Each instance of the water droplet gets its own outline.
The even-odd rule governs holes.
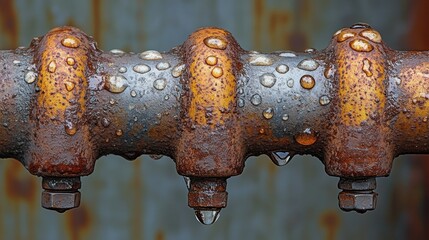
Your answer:
[[[276,78],[274,74],[270,73],[265,73],[259,77],[260,83],[265,87],[269,88],[273,87],[276,82]]]
[[[353,37],[355,37],[356,34],[353,32],[343,31],[345,32],[341,32],[337,37],[337,42],[342,42]]]
[[[398,86],[399,85],[401,84],[401,79],[398,77],[394,77],[395,82]]]
[[[205,225],[210,225],[216,222],[218,219],[220,215],[220,209],[215,209],[217,210],[196,210],[195,213],[196,219],[201,223]]]
[[[163,58],[160,52],[159,52],[155,50],[147,50],[149,51],[145,51],[140,54],[139,57],[144,60],[159,60]]]
[[[261,104],[262,103],[262,99],[260,95],[259,94],[255,94],[251,97],[250,102],[255,106],[257,106]]]
[[[151,70],[149,66],[145,64],[138,64],[140,65],[136,65],[133,67],[133,71],[137,72],[138,73],[143,74],[149,72]]]
[[[161,71],[161,70],[165,70],[169,68],[170,68],[170,64],[167,62],[161,62],[157,64],[156,67],[157,69]]]
[[[118,69],[119,73],[126,73],[127,72],[127,68],[122,66],[123,67],[121,67]]]
[[[158,78],[160,79],[156,79],[153,83],[153,87],[158,90],[162,90],[166,87],[167,81],[165,78]]]
[[[358,52],[369,52],[373,50],[373,46],[367,41],[363,39],[354,39],[354,40],[350,42],[350,47],[354,50]]]
[[[116,101],[114,99],[110,99],[109,102],[111,105],[114,105]]]
[[[307,146],[314,144],[316,142],[317,138],[316,134],[309,128],[306,128],[303,132],[296,134],[295,137],[296,142],[297,142],[302,145]]]
[[[227,45],[227,42],[225,40],[215,37],[208,37],[204,39],[204,44],[209,47],[214,49],[218,49],[222,50],[226,49]]]
[[[371,28],[371,26],[369,24],[360,22],[358,23],[353,24],[350,28],[353,29],[362,29]]]
[[[171,73],[173,77],[177,78],[178,77],[182,74],[185,68],[185,64],[180,64],[182,65],[178,65],[173,68]]]
[[[65,81],[64,83],[66,90],[70,92],[71,91],[74,89],[75,85],[73,82]]]
[[[48,66],[48,71],[52,73],[54,73],[56,70],[56,62],[55,61],[51,61]]]
[[[288,114],[283,114],[282,116],[282,120],[285,121],[287,121],[289,118]]]
[[[109,91],[113,93],[122,93],[128,86],[127,80],[124,76],[120,75],[113,75],[107,77],[107,81],[105,81],[105,86],[107,89]]]
[[[288,72],[289,71],[289,67],[287,65],[281,64],[276,67],[276,71],[281,74],[284,74]]]
[[[297,67],[303,70],[312,71],[316,70],[319,66],[319,63],[312,59],[304,59],[299,63]]]
[[[240,98],[238,100],[238,106],[241,108],[245,106],[245,102],[244,99]]]
[[[168,94],[164,96],[164,100],[168,100],[169,99],[169,95]]]
[[[270,107],[270,108],[265,109],[263,112],[263,116],[264,118],[269,120],[270,119],[273,117],[274,113],[274,109]]]
[[[359,35],[373,42],[377,43],[381,43],[382,39],[380,34],[376,31],[372,29],[368,29],[361,31]]]
[[[291,154],[290,156],[289,152],[271,152],[269,155],[270,158],[273,162],[275,164],[278,166],[283,166],[287,164],[291,159]]]
[[[294,80],[293,79],[289,79],[287,82],[287,86],[290,88],[292,88],[294,85]]]
[[[324,106],[330,103],[330,100],[328,96],[324,95],[320,97],[319,100],[320,105]]]
[[[25,78],[24,78],[27,83],[30,84],[34,82],[35,82],[35,81],[37,77],[37,73],[33,72],[34,71],[30,71],[26,73]]]
[[[79,47],[79,43],[80,44],[78,39],[72,36],[70,36],[68,37],[63,39],[61,42],[62,45],[69,48],[75,48]]]
[[[117,129],[119,130],[115,130],[117,131],[115,132],[117,136],[122,136],[123,135],[123,131],[121,129]]]
[[[343,28],[339,30],[334,33],[333,36],[334,38],[336,36],[345,30],[347,29],[345,28]]]
[[[367,77],[371,77],[373,74],[371,70],[372,62],[366,58],[363,60],[363,64],[362,69],[364,73],[365,73]]]
[[[13,60],[13,64],[19,66],[21,65],[21,61],[17,60]]]
[[[185,182],[187,188],[189,191],[190,187],[191,181],[190,177],[184,176],[183,177],[183,178]]]
[[[150,157],[154,160],[158,160],[162,158],[163,156],[164,155],[152,154],[148,156]]]
[[[125,52],[119,49],[114,49],[110,50],[110,54],[111,52],[112,54],[117,56],[121,56],[125,54]]]
[[[110,121],[106,118],[102,118],[101,121],[102,126],[106,128],[110,125]]]
[[[313,77],[309,75],[305,75],[301,77],[300,82],[301,86],[305,89],[312,89],[314,87],[315,83],[315,81]]]
[[[72,121],[66,120],[64,125],[65,131],[68,135],[72,136],[76,134],[77,130],[76,124],[72,123]]]
[[[330,79],[334,76],[334,72],[335,72],[333,67],[334,66],[330,64],[325,68],[324,73],[325,78]]]
[[[313,53],[317,50],[314,48],[307,48],[309,49],[305,49],[304,52],[307,53]]]
[[[206,64],[212,66],[216,65],[218,61],[218,58],[215,56],[210,56],[206,58],[205,61]]]
[[[134,90],[133,89],[130,93],[131,97],[136,97],[137,95],[136,91]]]
[[[75,63],[75,59],[71,57],[69,57],[66,59],[66,63],[70,66],[73,66]]]
[[[216,78],[218,78],[222,76],[223,74],[223,69],[219,67],[214,67],[211,72],[212,76]]]
[[[426,115],[422,120],[423,122],[427,122],[428,121],[428,117]]]
[[[293,52],[283,52],[278,55],[281,57],[296,57],[297,55]]]
[[[260,66],[269,66],[273,64],[274,60],[272,58],[265,55],[254,55],[249,58],[249,62],[251,65]]]

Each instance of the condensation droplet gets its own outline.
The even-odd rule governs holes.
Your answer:
[[[371,52],[373,50],[373,46],[367,41],[363,39],[355,39],[350,42],[350,47],[354,50],[358,52]]]
[[[324,71],[324,74],[325,78],[330,79],[334,76],[334,71],[335,73],[333,65],[329,64],[328,67],[327,65]]]
[[[183,72],[185,68],[185,64],[180,64],[182,65],[178,65],[173,68],[171,72],[172,76],[176,78],[180,76]]]
[[[270,73],[266,73],[262,75],[259,78],[261,85],[263,85],[265,87],[269,88],[273,87],[276,82],[276,78],[274,74]]]
[[[70,66],[73,66],[75,63],[75,59],[71,57],[69,57],[66,59],[66,63]]]
[[[294,85],[294,80],[293,79],[289,79],[287,82],[287,86],[290,88],[292,88]]]
[[[334,37],[343,32],[346,28],[343,28],[339,30],[334,33],[333,36]]]
[[[266,109],[263,111],[263,117],[266,119],[271,119],[274,115],[274,109],[270,107]]]
[[[152,154],[148,156],[150,157],[154,160],[158,160],[162,158],[163,156],[164,155]]]
[[[227,42],[225,40],[215,37],[208,37],[204,39],[204,44],[209,47],[214,49],[218,49],[222,50],[226,49],[227,45]]]
[[[281,74],[284,74],[288,72],[289,71],[289,67],[287,65],[281,64],[276,67],[276,71]]]
[[[426,123],[428,121],[428,117],[426,116],[421,120]]]
[[[128,83],[126,78],[124,76],[120,75],[112,75],[114,76],[109,76],[107,77],[107,81],[105,81],[105,86],[107,89],[109,91],[113,93],[121,93],[128,87]]]
[[[362,69],[364,73],[365,73],[367,77],[371,77],[373,74],[371,70],[372,62],[366,58],[363,60],[363,64]]]
[[[117,102],[113,99],[110,99],[109,102],[112,106],[113,105]]]
[[[31,71],[27,72],[24,78],[27,83],[30,84],[34,82],[35,82],[35,81],[37,77],[37,73],[33,72],[34,71]]]
[[[291,154],[290,156],[289,152],[271,152],[269,155],[270,158],[273,162],[275,164],[278,166],[283,166],[287,164],[288,164],[291,159]]]
[[[170,68],[170,64],[167,62],[161,62],[157,64],[156,67],[157,69],[161,71],[161,70],[165,70],[169,68]]]
[[[218,78],[222,76],[223,74],[223,69],[219,67],[214,67],[211,72],[212,76],[216,78]]]
[[[309,75],[305,75],[301,77],[300,82],[301,86],[305,89],[312,89],[314,87],[315,83],[315,81],[313,77]]]
[[[316,61],[312,59],[304,59],[299,63],[297,67],[303,70],[312,71],[316,70],[319,66],[319,63]]]
[[[371,26],[369,24],[360,22],[361,23],[356,23],[351,26],[350,28],[353,29],[362,29],[371,28]]]
[[[209,56],[205,59],[205,63],[208,65],[213,66],[217,64],[218,60],[219,59],[215,56]]]
[[[133,89],[130,93],[131,97],[136,97],[137,95],[136,91],[134,90]]]
[[[160,79],[156,79],[153,83],[153,87],[156,89],[161,91],[162,90],[166,87],[167,81],[165,78],[158,78]]]
[[[382,39],[380,34],[376,31],[372,29],[367,29],[360,32],[359,35],[373,42],[377,43],[381,43]]]
[[[316,134],[309,128],[306,128],[303,132],[296,134],[294,137],[297,143],[302,144],[300,145],[308,146],[313,144],[316,142],[317,138]]]
[[[125,52],[119,49],[114,49],[110,50],[110,54],[111,52],[112,54],[117,56],[121,56],[125,54]]]
[[[68,135],[72,136],[76,134],[77,130],[77,128],[75,124],[68,120],[66,120],[64,125],[65,131]]]
[[[313,53],[317,50],[314,48],[307,48],[309,49],[305,49],[304,52],[307,53]]]
[[[106,128],[109,127],[110,123],[110,121],[106,118],[102,118],[101,121],[102,126]]]
[[[54,73],[56,70],[56,62],[55,61],[51,61],[48,66],[48,71],[52,73]]]
[[[13,64],[19,66],[21,65],[21,61],[17,60],[13,60]]]
[[[183,178],[185,182],[187,188],[189,191],[190,187],[191,181],[190,177],[184,176],[183,177]]]
[[[401,79],[398,77],[394,77],[395,82],[398,86],[399,85],[401,84]]]
[[[260,95],[259,94],[255,94],[251,97],[250,102],[255,106],[257,106],[261,104],[262,103],[262,99]]]
[[[151,69],[148,65],[144,64],[138,64],[140,65],[136,65],[133,67],[133,71],[135,71],[137,73],[143,74],[149,72]]]
[[[265,55],[254,55],[249,58],[249,62],[251,65],[260,66],[269,66],[273,64],[274,62],[274,60],[272,58]]]
[[[287,121],[289,118],[288,114],[283,114],[282,116],[282,120],[285,121]]]
[[[168,100],[169,99],[169,95],[168,94],[164,96],[164,100]]]
[[[328,96],[324,95],[320,97],[319,100],[320,105],[324,106],[329,104],[330,102],[330,100]]]
[[[65,81],[64,83],[66,90],[70,92],[71,91],[74,89],[75,85],[73,82]]]
[[[69,48],[75,48],[79,47],[79,43],[80,44],[78,39],[72,36],[70,36],[68,37],[63,39],[61,42],[62,45]]]
[[[127,68],[122,66],[123,67],[121,67],[118,69],[119,73],[126,73],[127,72]]]
[[[344,41],[353,37],[355,37],[356,34],[353,32],[343,31],[345,32],[341,32],[337,37],[337,42],[344,42]]]
[[[297,55],[293,52],[283,52],[278,55],[281,57],[296,57]]]
[[[119,130],[115,130],[117,131],[115,132],[117,136],[122,136],[123,135],[123,131],[121,129],[117,129]]]
[[[147,50],[149,51],[145,51],[140,54],[139,57],[144,60],[159,60],[163,58],[160,52],[159,52],[155,50]]]
[[[218,209],[216,210],[196,210],[195,213],[196,219],[201,223],[205,225],[210,225],[216,222],[218,219],[220,215],[220,210]]]
[[[240,107],[241,108],[245,106],[245,102],[244,99],[240,98],[238,100],[238,105],[237,103],[238,107]]]

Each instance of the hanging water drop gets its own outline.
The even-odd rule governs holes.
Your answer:
[[[185,182],[187,188],[189,191],[190,187],[191,181],[190,177],[184,176],[183,177],[183,178]]]
[[[273,162],[275,164],[278,166],[283,166],[289,163],[291,159],[291,154],[290,156],[289,152],[271,152],[269,155],[270,158]]]
[[[210,225],[216,222],[218,219],[220,215],[220,209],[211,210],[211,209],[209,210],[196,210],[195,213],[196,219],[201,223],[205,225]]]

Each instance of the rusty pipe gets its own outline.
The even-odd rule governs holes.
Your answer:
[[[266,154],[279,166],[287,164],[295,154],[309,154],[317,157],[324,163],[326,172],[330,175],[340,177],[339,205],[342,210],[363,212],[374,209],[376,201],[375,178],[389,175],[394,157],[409,153],[429,153],[427,120],[429,112],[429,52],[407,52],[392,50],[385,45],[379,33],[365,24],[357,24],[335,33],[326,49],[320,51],[309,49],[302,53],[284,51],[265,53],[243,50],[228,31],[216,28],[203,28],[196,31],[181,45],[165,53],[151,50],[140,53],[127,53],[117,49],[106,52],[99,50],[94,40],[76,28],[68,27],[55,28],[42,37],[34,38],[29,47],[0,51],[0,157],[17,158],[32,174],[43,177],[42,207],[62,211],[79,206],[80,197],[80,178],[93,172],[96,159],[107,154],[116,154],[131,160],[142,154],[168,155],[175,161],[178,173],[184,176],[189,190],[189,206],[195,209],[197,218],[204,224],[211,224],[218,218],[220,209],[227,206],[226,182],[229,177],[241,174],[246,159],[250,156]]]

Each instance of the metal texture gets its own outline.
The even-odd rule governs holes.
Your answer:
[[[164,53],[153,50],[130,54],[116,49],[104,54],[93,40],[75,27],[55,28],[42,37],[33,39],[29,47],[0,52],[2,108],[0,132],[0,157],[15,157],[33,174],[44,178],[45,190],[42,195],[42,207],[62,212],[80,205],[80,178],[93,172],[96,159],[106,154],[116,154],[131,160],[142,154],[166,155],[174,159],[178,173],[190,179],[188,203],[198,214],[215,211],[208,223],[214,222],[227,200],[226,179],[241,174],[247,157],[267,153],[278,166],[282,159],[289,158],[296,154],[310,154],[322,160],[329,175],[341,177],[339,201],[340,209],[362,212],[375,209],[376,200],[375,185],[362,190],[362,182],[375,181],[374,177],[389,175],[394,157],[406,153],[427,153],[429,98],[429,52],[401,52],[390,49],[382,41],[381,35],[368,25],[360,23],[336,32],[325,50],[306,49],[304,53],[280,52],[265,54],[243,50],[228,31],[217,28],[202,28],[191,34],[184,44]]]

